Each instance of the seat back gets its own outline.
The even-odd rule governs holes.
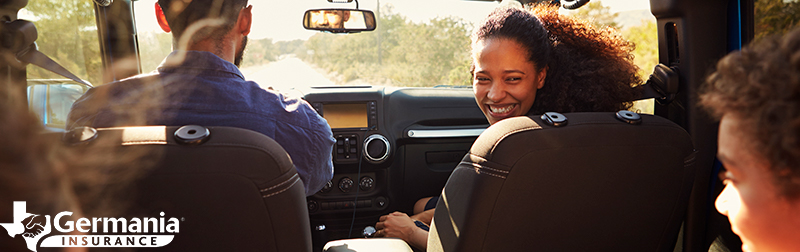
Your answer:
[[[192,128],[169,126],[98,128],[94,138],[83,136],[87,143],[75,146],[89,152],[114,149],[114,153],[138,153],[135,159],[122,162],[109,161],[114,168],[105,168],[107,173],[125,173],[127,169],[145,169],[132,184],[132,189],[118,200],[123,203],[129,202],[130,207],[123,211],[126,216],[159,217],[163,211],[165,220],[173,217],[179,220],[179,232],[174,233],[174,239],[162,249],[172,251],[311,251],[310,226],[303,185],[288,155],[282,147],[271,138],[250,130],[227,127],[198,127]]]
[[[685,213],[694,173],[694,148],[687,132],[672,122],[657,116],[642,115],[639,121],[622,122],[614,113],[572,113],[561,115],[567,118],[566,126],[550,126],[538,117],[519,117],[503,120],[490,127],[476,141],[467,155],[452,173],[438,202],[428,242],[428,251],[673,251]]]

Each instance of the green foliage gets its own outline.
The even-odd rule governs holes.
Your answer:
[[[578,11],[572,15],[581,19],[590,20],[598,27],[608,26],[617,29],[621,28],[619,24],[614,20],[618,17],[618,13],[610,13],[610,7],[603,6],[601,1],[590,1],[587,5],[583,6],[577,10]]]
[[[262,65],[274,61],[277,57],[278,51],[276,47],[273,43],[271,39],[267,38],[266,39],[256,40],[252,40],[248,42],[244,56],[240,67],[255,66]]]
[[[274,42],[269,37],[264,39],[254,40],[250,40],[247,45],[245,53],[240,67],[245,68],[247,67],[264,65],[277,60],[279,56],[287,54],[293,54],[300,58],[305,58],[307,53],[304,45],[305,41],[303,40],[282,41]]]
[[[279,54],[294,54],[301,58],[306,57],[307,53],[307,49],[306,49],[304,40],[296,39],[298,40],[286,41],[281,41],[275,42],[275,45]]]
[[[658,56],[658,47],[657,26],[655,22],[649,21],[642,21],[640,25],[629,28],[623,31],[623,37],[635,43],[636,47],[633,53],[634,55],[634,62],[639,68],[639,75],[643,77],[644,82],[652,72],[655,66],[659,63]],[[631,110],[641,113],[654,114],[654,99],[647,99],[635,102]]]
[[[658,47],[657,26],[655,22],[649,22],[643,21],[640,25],[628,28],[623,33],[624,38],[635,43],[636,47],[633,53],[634,55],[634,62],[640,69],[640,75],[646,78],[653,70],[656,64],[658,64]]]
[[[754,4],[755,12],[755,23],[754,27],[756,40],[764,37],[768,35],[776,34],[781,35],[797,26],[800,20],[800,2],[796,0],[791,1],[777,0],[756,0]]]
[[[140,63],[141,61],[142,72],[145,73],[154,71],[163,60],[172,50],[172,33],[156,32],[148,32],[146,33],[140,33],[138,36]]]
[[[377,31],[345,35],[320,33],[313,36],[305,43],[305,47],[312,53],[306,56],[306,60],[322,68],[340,75],[339,82],[344,83],[358,79],[374,83],[403,86],[470,85],[470,78],[468,68],[470,62],[468,33],[471,28],[469,24],[460,18],[451,17],[437,18],[421,23],[415,23],[398,14],[393,14],[389,6],[381,8],[390,10],[380,14]]]
[[[38,33],[37,43],[39,50],[49,56],[64,67],[78,76],[96,85],[102,83],[102,60],[100,56],[98,38],[92,1],[78,0],[38,0],[29,2],[25,9],[34,15],[37,20],[31,20],[36,26]],[[28,65],[27,70],[29,79],[62,79],[65,78],[33,65]]]

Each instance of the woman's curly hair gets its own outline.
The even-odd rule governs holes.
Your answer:
[[[792,198],[800,198],[800,28],[796,28],[784,37],[776,36],[766,38],[728,55],[718,62],[716,71],[709,76],[701,91],[700,102],[714,116],[719,119],[724,115],[734,115],[739,121],[742,134],[748,138],[755,153],[767,161],[773,174],[775,183],[785,196]]]
[[[537,92],[534,103],[528,114],[542,114],[546,112],[583,112],[616,111],[630,108],[633,101],[637,99],[641,92],[636,86],[640,84],[641,80],[637,72],[638,68],[633,62],[634,44],[622,38],[612,28],[598,29],[587,21],[559,14],[556,6],[544,5],[533,5],[524,10],[517,8],[502,8],[494,10],[475,30],[472,36],[473,45],[480,41],[493,38],[511,39],[526,48],[529,54],[529,59],[537,69],[548,67],[544,87]]]

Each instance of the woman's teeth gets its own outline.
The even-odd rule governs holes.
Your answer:
[[[515,105],[508,105],[510,106],[503,107],[499,107],[489,106],[491,112],[498,114],[501,114],[509,112],[512,108],[513,109]]]

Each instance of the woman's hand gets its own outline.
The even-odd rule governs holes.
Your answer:
[[[393,213],[386,215],[380,217],[379,222],[375,224],[377,230],[375,234],[376,237],[395,237],[403,240],[415,247],[426,249],[428,232],[416,226],[413,219],[410,218],[407,214],[399,212],[393,212]]]

